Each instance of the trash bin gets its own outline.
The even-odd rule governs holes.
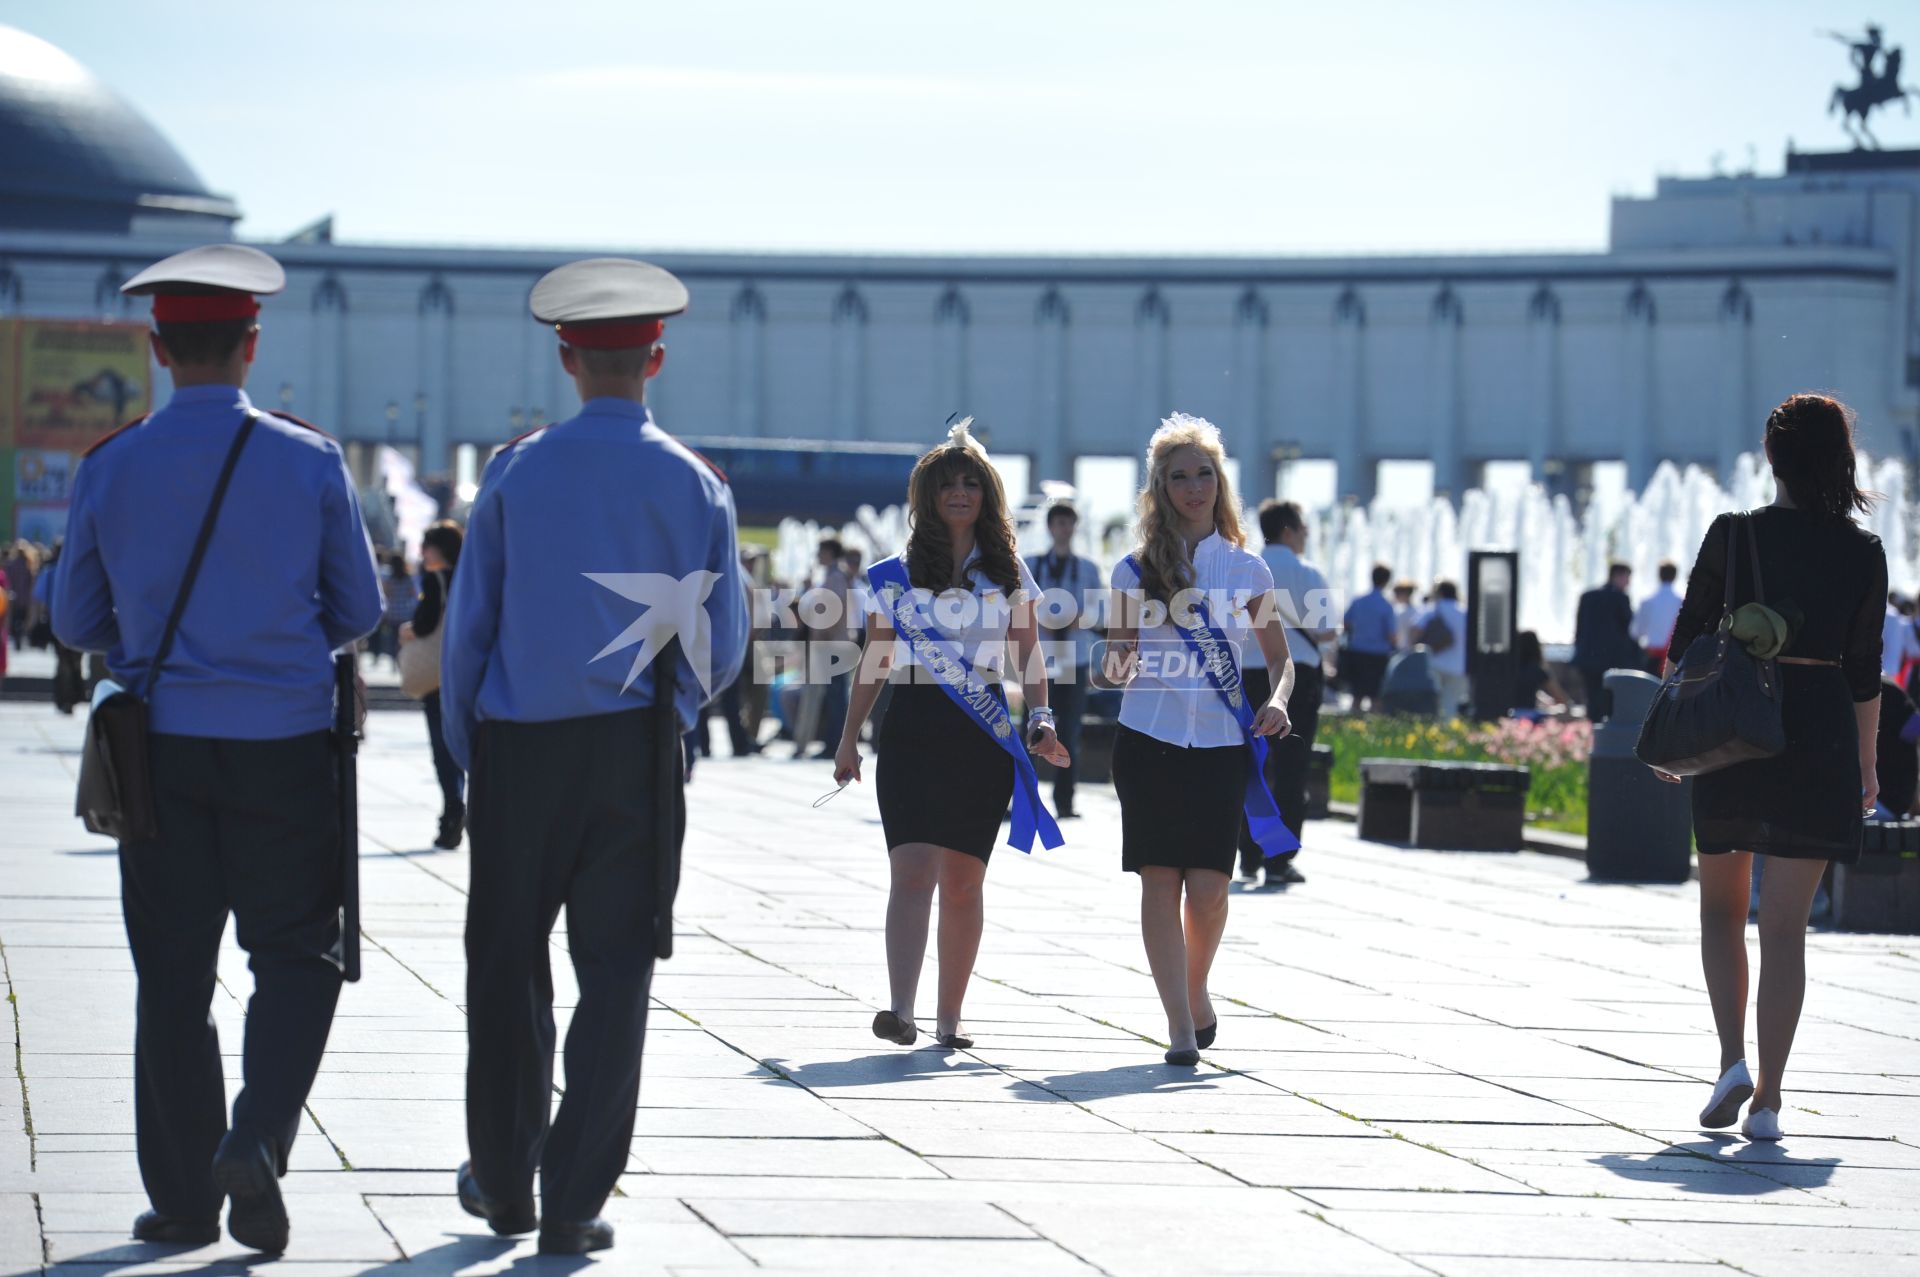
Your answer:
[[[1402,652],[1393,657],[1384,676],[1378,702],[1382,711],[1388,713],[1433,716],[1439,712],[1439,689],[1431,670],[1430,655],[1423,649],[1415,649]]]
[[[1647,711],[1661,681],[1639,670],[1613,669],[1603,679],[1611,698],[1611,715],[1594,728],[1589,774],[1587,860],[1590,877],[1601,880],[1680,883],[1691,877],[1691,779],[1676,785],[1663,781],[1634,756],[1634,747]]]

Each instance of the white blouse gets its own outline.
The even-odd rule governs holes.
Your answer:
[[[980,556],[977,544],[963,565],[971,583],[969,588],[954,587],[937,595],[920,588],[913,592],[943,637],[958,644],[965,659],[989,682],[998,681],[1006,665],[1007,638],[1015,599],[1011,599],[975,566]],[[892,660],[896,670],[919,663],[909,643],[895,635]],[[1025,562],[1016,558],[1021,590],[1029,601],[1039,596],[1040,590]],[[892,620],[878,591],[869,580],[865,587],[869,610]]]
[[[1184,748],[1213,748],[1240,744],[1246,739],[1239,724],[1180,633],[1164,616],[1157,625],[1139,629],[1137,670],[1124,689],[1119,722],[1134,730]],[[1260,556],[1227,542],[1216,533],[1199,542],[1194,555],[1194,588],[1204,592],[1212,622],[1225,635],[1241,670],[1246,666],[1243,653],[1258,642],[1251,625],[1251,611],[1274,586],[1271,570]],[[1125,558],[1111,571],[1111,586],[1116,590],[1137,591],[1140,575]]]

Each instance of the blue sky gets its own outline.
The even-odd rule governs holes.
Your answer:
[[[1807,150],[1846,144],[1826,97],[1850,73],[1844,49],[1815,32],[1875,15],[1920,58],[1920,5],[1882,5],[1879,14],[1786,2],[1283,3],[977,0],[965,4],[605,0],[277,3],[255,0],[0,0],[0,20],[59,44],[146,111],[216,189],[240,199],[245,236],[276,237],[331,211],[340,237],[363,241],[686,249],[1287,253],[1602,248],[1611,194],[1649,192],[1657,174],[1706,174],[1714,163],[1777,173],[1788,137]],[[1882,116],[1883,143],[1920,147],[1920,117]]]

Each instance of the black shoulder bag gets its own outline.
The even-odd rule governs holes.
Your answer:
[[[213,528],[238,460],[259,416],[249,411],[227,453],[181,583],[140,693],[105,680],[97,690],[87,727],[77,787],[76,812],[89,831],[124,841],[151,840],[158,835],[150,766],[148,702],[161,667],[168,656],[212,534]]]
[[[1694,640],[1663,682],[1649,708],[1634,752],[1640,761],[1675,776],[1690,776],[1714,771],[1742,762],[1776,756],[1786,749],[1778,664],[1773,660],[1757,660],[1731,635],[1735,575],[1740,529],[1745,526],[1757,603],[1764,603],[1757,539],[1746,515],[1729,519],[1723,612],[1715,631]]]

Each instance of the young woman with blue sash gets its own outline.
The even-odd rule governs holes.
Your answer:
[[[1219,1029],[1208,988],[1211,967],[1223,934],[1243,818],[1266,856],[1281,855],[1300,846],[1278,815],[1261,767],[1268,741],[1290,731],[1285,706],[1295,678],[1267,564],[1247,548],[1218,430],[1204,420],[1176,413],[1158,428],[1147,449],[1147,476],[1138,500],[1139,546],[1113,569],[1114,619],[1103,664],[1107,680],[1124,688],[1111,772],[1122,810],[1123,869],[1141,875],[1141,925],[1147,957],[1168,1020],[1170,1064],[1195,1065]],[[1256,642],[1273,674],[1271,696],[1261,705],[1248,702],[1240,677],[1240,650]]]
[[[960,1013],[983,931],[983,884],[989,858],[1011,804],[1010,844],[1023,851],[1061,845],[1060,832],[1041,801],[1029,752],[1061,767],[1071,760],[1056,738],[1032,602],[1040,591],[1017,553],[1004,488],[964,421],[917,463],[908,483],[909,535],[904,554],[875,563],[868,571],[872,600],[867,643],[835,761],[836,784],[862,778],[858,734],[886,681],[894,686],[877,738],[877,790],[892,870],[885,929],[891,1002],[872,1022],[875,1036],[907,1046],[917,1039],[914,1010],[935,888],[940,898],[936,1040],[949,1049],[969,1048]],[[1029,706],[1029,733],[1022,741],[1000,683],[1010,658]]]

